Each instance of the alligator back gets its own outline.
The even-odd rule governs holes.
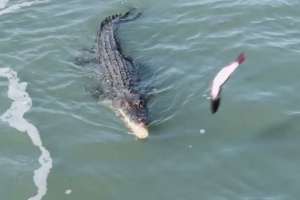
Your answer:
[[[117,27],[119,23],[135,19],[140,16],[140,13],[133,13],[134,10],[132,10],[123,15],[118,14],[105,18],[101,23],[99,32],[97,37],[94,51],[98,52],[99,57],[98,64],[99,62],[98,71],[98,76],[106,86],[108,86],[113,89],[122,90],[131,90],[138,78],[138,74],[134,65],[131,58],[123,54],[121,47],[117,39],[116,34]]]

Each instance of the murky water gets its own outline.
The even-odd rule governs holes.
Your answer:
[[[160,199],[167,200],[196,199],[217,200],[264,199],[289,200],[299,199],[300,169],[299,100],[299,79],[300,69],[298,65],[300,38],[299,29],[300,15],[298,10],[300,2],[279,0],[225,1],[208,0],[202,1],[165,0],[101,1],[92,0],[58,1],[0,0],[0,115],[10,117],[1,117],[0,151],[0,200],[65,200],[100,199],[117,200]],[[139,63],[147,81],[161,92],[149,101],[150,118],[149,137],[148,141],[138,141],[128,134],[128,128],[110,109],[100,105],[85,91],[84,86],[93,84],[91,70],[74,65],[74,58],[80,48],[92,46],[101,21],[108,15],[127,12],[130,6],[137,6],[144,13],[137,20],[121,25],[117,32],[124,51]],[[224,87],[220,111],[215,115],[210,114],[209,84],[219,70],[234,59],[240,52],[245,52],[248,57]]]

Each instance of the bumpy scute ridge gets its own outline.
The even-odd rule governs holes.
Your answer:
[[[101,23],[100,30],[106,25],[109,23],[113,22],[113,20],[118,19],[126,20],[132,13],[133,15],[134,10],[135,12],[136,10],[137,9],[133,8],[131,10],[127,12],[123,15],[121,13],[119,14],[112,15],[105,18]]]

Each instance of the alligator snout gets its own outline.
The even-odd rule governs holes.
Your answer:
[[[138,120],[140,125],[144,127],[147,127],[148,124],[146,120],[142,118],[139,118]]]

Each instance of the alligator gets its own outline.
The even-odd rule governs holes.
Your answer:
[[[100,101],[109,101],[111,107],[123,120],[135,136],[139,139],[146,139],[148,136],[148,131],[147,127],[149,122],[148,117],[148,111],[147,104],[148,98],[147,94],[152,88],[146,86],[142,86],[141,81],[141,77],[137,66],[131,57],[123,53],[121,46],[116,36],[116,31],[119,24],[125,22],[137,19],[142,14],[135,9],[132,9],[124,14],[116,14],[105,18],[101,23],[93,48],[89,50],[85,50],[85,54],[76,58],[76,65],[85,65],[89,63],[93,63],[96,64],[95,71],[97,85],[90,91],[93,97]]]

